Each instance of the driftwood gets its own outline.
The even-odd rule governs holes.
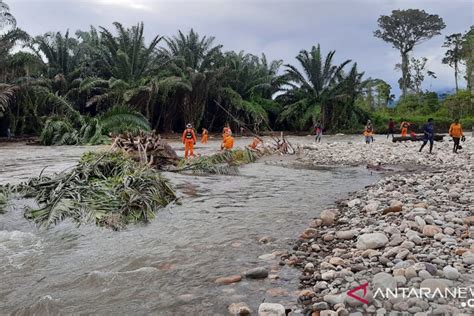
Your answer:
[[[414,136],[403,136],[405,137],[400,136],[396,137],[393,137],[392,141],[394,142],[411,141],[423,141],[424,137],[423,134],[418,134]],[[435,134],[434,136],[434,140],[437,141],[443,141],[444,135]]]
[[[173,148],[163,140],[162,140],[160,136],[154,132],[148,133],[141,132],[141,133],[135,136],[129,133],[119,135],[115,137],[111,148],[113,150],[123,150],[131,156],[136,161],[158,168],[169,165],[175,165],[180,160]]]

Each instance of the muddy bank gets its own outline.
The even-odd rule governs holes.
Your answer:
[[[468,304],[474,279],[474,186],[473,141],[468,140],[459,154],[451,153],[451,142],[436,143],[433,155],[417,152],[420,144],[412,143],[398,144],[379,142],[369,145],[354,142],[335,142],[331,144],[305,145],[299,163],[310,164],[349,165],[368,164],[386,167],[401,165],[411,166],[411,172],[391,172],[375,184],[353,194],[325,210],[309,224],[287,255],[282,256],[282,264],[298,267],[301,271],[299,300],[301,313],[308,315],[362,315],[366,314],[393,315],[400,313],[422,315],[469,315],[474,310]],[[468,297],[424,296],[383,296],[386,290],[396,291],[403,288],[413,289],[428,288],[432,291],[447,289],[468,288]],[[353,290],[355,294],[365,302],[348,295],[348,291]]]

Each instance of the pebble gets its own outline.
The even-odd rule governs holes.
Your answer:
[[[268,268],[264,267],[257,267],[244,272],[244,276],[247,278],[254,279],[262,279],[267,277],[269,273],[269,272]]]
[[[281,260],[304,271],[300,279],[302,288],[311,288],[313,294],[298,298],[307,315],[350,315],[385,315],[412,314],[420,316],[435,313],[468,314],[468,309],[460,307],[455,300],[392,299],[386,300],[374,300],[367,306],[361,306],[357,300],[347,299],[347,291],[368,282],[371,289],[399,287],[441,289],[451,286],[468,286],[474,263],[474,210],[472,177],[467,176],[474,170],[474,139],[468,138],[469,146],[456,156],[452,155],[449,142],[436,143],[434,155],[420,154],[417,149],[418,143],[394,143],[381,141],[374,146],[365,146],[356,142],[309,145],[303,145],[302,161],[312,164],[343,165],[365,164],[382,165],[397,165],[402,161],[410,166],[411,171],[388,174],[373,185],[353,194],[349,198],[339,201],[336,208],[324,209],[318,219],[311,221],[311,227],[303,232],[301,238],[291,252],[282,256]]]

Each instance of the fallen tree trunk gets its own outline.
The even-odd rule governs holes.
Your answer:
[[[415,136],[407,136],[401,137],[403,136],[393,137],[392,141],[394,142],[411,141],[423,141],[424,137],[423,134],[418,134]],[[437,141],[443,141],[443,139],[445,135],[435,134],[434,136],[434,140]]]

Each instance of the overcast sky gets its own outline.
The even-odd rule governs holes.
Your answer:
[[[474,6],[471,0],[272,0],[65,0],[5,0],[17,20],[18,26],[34,36],[48,31],[87,30],[90,25],[110,27],[112,22],[117,21],[129,26],[141,21],[145,22],[145,33],[148,39],[157,34],[168,36],[175,34],[178,29],[186,31],[193,27],[200,35],[211,35],[216,37],[216,43],[224,44],[224,50],[242,50],[255,54],[265,53],[269,59],[283,59],[285,63],[295,63],[295,57],[301,49],[308,49],[320,42],[324,54],[329,50],[336,50],[336,59],[339,63],[346,59],[352,59],[367,76],[383,79],[391,84],[394,90],[398,94],[398,79],[401,75],[394,71],[394,66],[400,59],[398,52],[382,40],[373,37],[373,31],[377,29],[377,19],[381,14],[388,15],[394,9],[418,8],[441,16],[447,25],[442,34],[416,47],[415,57],[428,57],[428,68],[437,74],[437,79],[427,79],[424,84],[424,89],[443,90],[454,87],[454,77],[452,69],[440,63],[445,49],[441,47],[445,35],[466,31],[473,24]]]

